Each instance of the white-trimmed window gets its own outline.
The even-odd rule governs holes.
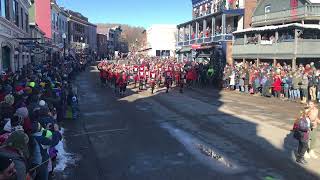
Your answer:
[[[271,5],[266,5],[265,8],[265,14],[267,14],[271,12]]]
[[[18,3],[16,0],[13,0],[12,3],[13,18],[14,22],[16,25],[17,26],[19,27],[19,14],[18,10],[19,12]]]

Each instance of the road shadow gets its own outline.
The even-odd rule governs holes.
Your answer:
[[[125,130],[111,134],[100,143],[105,143],[105,155],[101,156],[99,152],[92,152],[98,154],[94,161],[99,170],[83,172],[83,162],[70,169],[71,174],[77,174],[77,176],[69,179],[84,179],[98,172],[97,179],[148,179],[152,180],[175,179],[197,179],[201,180],[212,179],[279,179],[283,180],[306,179],[310,180],[320,179],[318,175],[297,164],[291,156],[291,152],[295,145],[292,135],[288,134],[283,141],[283,148],[275,147],[267,138],[260,135],[265,132],[260,125],[247,119],[234,116],[221,110],[224,104],[220,99],[221,91],[213,88],[211,96],[203,96],[192,93],[187,88],[183,94],[173,87],[168,94],[161,90],[153,95],[149,92],[138,92],[134,89],[128,88],[125,96],[121,97],[114,94],[112,89],[100,87],[98,73],[93,66],[81,75],[83,80],[87,80],[88,86],[97,86],[93,89],[97,96],[108,96],[108,103],[120,108],[118,118],[124,118],[123,123],[119,123],[119,127],[112,127]],[[243,171],[231,172],[215,168],[220,166],[210,166],[200,157],[196,157],[194,150],[211,157],[215,164],[224,163],[219,156],[225,157],[230,162],[242,167]],[[83,131],[83,127],[92,125],[89,117],[81,119],[82,125],[75,125],[77,122],[68,122],[65,126],[72,127],[77,131]],[[175,164],[163,157],[170,157],[177,151],[182,153],[183,158]],[[96,142],[90,139],[98,135],[103,135],[109,132],[103,131],[90,134],[84,132],[93,147]],[[190,142],[183,141],[185,135],[191,141],[203,143],[203,146],[188,147]],[[72,149],[76,151],[79,144],[72,142]],[[110,123],[116,123],[119,119],[110,119]],[[90,107],[80,107],[83,112]],[[164,126],[172,126],[172,131]],[[87,89],[78,89],[83,93]],[[88,153],[95,150],[89,148]],[[179,157],[172,157],[173,160]],[[85,158],[79,161],[86,161]]]

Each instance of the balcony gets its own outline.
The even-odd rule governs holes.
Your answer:
[[[320,20],[320,5],[307,5],[298,8],[294,11],[290,9],[289,10],[285,10],[273,13],[268,13],[263,15],[255,16],[252,17],[252,25],[254,26],[258,26],[275,24],[292,22],[294,21],[307,19],[314,20]],[[292,15],[294,12],[295,16]]]
[[[211,43],[215,43],[221,41],[231,41],[233,38],[232,34],[222,34],[220,35],[213,36],[209,37],[205,37],[196,39],[186,40],[188,41],[178,42],[177,45],[180,46],[188,46],[194,44],[198,44]]]
[[[276,43],[269,42],[271,43],[262,42],[255,44],[243,44],[244,40],[241,38],[235,41],[233,47],[233,58],[236,59],[244,59],[242,58],[251,59],[292,59],[296,53],[296,58],[315,58],[320,56],[320,52],[315,47],[320,47],[320,39],[299,39],[297,43],[297,50],[295,54],[295,40],[289,40]]]

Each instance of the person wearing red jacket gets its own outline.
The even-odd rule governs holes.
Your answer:
[[[119,92],[119,84],[121,75],[120,74],[118,70],[116,71],[114,77],[115,75],[115,84],[114,82],[115,88],[115,93]]]
[[[187,82],[187,86],[191,86],[193,79],[193,74],[191,69],[187,71],[186,78]]]
[[[110,88],[111,87],[113,78],[113,72],[110,70],[108,70],[108,76],[107,77]]]
[[[138,73],[139,67],[140,66],[134,65],[133,67],[133,71],[134,73]]]
[[[273,84],[273,86],[274,90],[273,88],[275,95],[275,97],[279,98],[280,97],[281,89],[281,84],[282,82],[280,77],[278,75],[277,77],[276,75],[275,80]]]
[[[134,74],[133,76],[134,84],[134,88],[136,88],[136,85],[139,79],[139,78],[138,74]]]
[[[127,76],[126,72],[121,72],[123,73],[119,76],[118,83],[119,88],[120,96],[123,96],[125,94],[127,83]]]
[[[156,82],[156,72],[155,71],[151,71],[150,74],[150,82],[151,92],[153,95],[154,91]]]
[[[139,76],[139,90],[143,90],[144,82],[145,78],[145,74],[144,69],[142,71],[140,67]]]
[[[176,79],[177,86],[179,86],[179,92],[182,93],[183,93],[183,89],[184,83],[182,79],[182,72],[180,71],[176,71],[175,77]]]
[[[180,74],[180,71],[175,71],[174,76],[175,74],[175,85],[178,86],[180,82],[180,76],[181,78]]]
[[[165,76],[165,83],[167,90],[166,88],[166,93],[168,93],[171,85],[172,85],[172,81],[173,75],[172,71],[168,70],[167,71],[166,70],[164,74]]]

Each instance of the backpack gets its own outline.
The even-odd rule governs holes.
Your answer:
[[[307,118],[304,118],[300,119],[298,126],[298,130],[303,132],[307,132],[309,130],[310,126],[309,120]]]
[[[299,140],[306,139],[305,135],[308,131],[310,127],[310,125],[308,121],[309,120],[305,118],[301,118],[298,122],[294,123],[293,130],[293,137],[297,140]]]

